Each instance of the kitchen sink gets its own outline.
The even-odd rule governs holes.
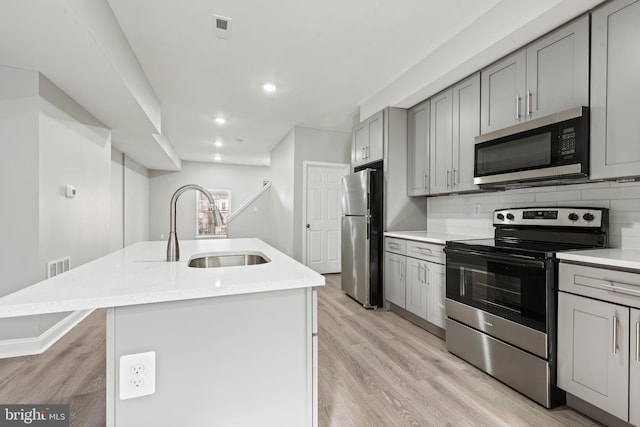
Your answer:
[[[247,252],[245,253],[214,253],[194,255],[188,262],[188,267],[199,268],[216,268],[221,267],[244,266],[263,264],[271,261],[263,254],[259,252]]]

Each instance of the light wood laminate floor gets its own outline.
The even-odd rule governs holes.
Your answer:
[[[598,424],[566,407],[547,410],[447,352],[443,341],[391,312],[366,310],[340,291],[340,275],[327,275],[327,286],[319,289],[319,425],[323,427],[376,426],[590,426]],[[62,403],[71,405],[71,427],[105,426],[105,311],[99,309],[42,355],[0,360],[0,403]]]

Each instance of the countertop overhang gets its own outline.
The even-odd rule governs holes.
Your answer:
[[[160,241],[139,242],[59,275],[0,298],[0,318],[4,318],[102,308],[235,295],[311,287],[325,285],[324,277],[260,240],[261,239],[223,239],[180,241],[181,260],[176,262],[166,262],[166,242]],[[268,263],[245,266],[206,268],[193,268],[186,265],[193,255],[211,253],[239,253],[243,252],[260,252],[270,259]]]

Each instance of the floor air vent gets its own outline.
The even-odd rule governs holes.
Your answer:
[[[48,262],[47,266],[48,268],[48,273],[47,278],[53,277],[67,271],[70,269],[70,256],[65,257]]]

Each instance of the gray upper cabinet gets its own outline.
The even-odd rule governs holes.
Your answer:
[[[527,47],[527,89],[524,106],[526,119],[530,119],[549,115],[575,107],[589,105],[589,16],[584,16],[578,20],[560,28],[549,36],[543,38],[533,43]]]
[[[479,188],[473,184],[475,137],[479,135],[480,127],[480,74],[476,74],[431,98],[430,145],[430,194],[439,194],[474,190]]]
[[[593,13],[592,20],[591,97],[591,178],[596,179],[621,178],[640,175],[640,120],[635,105],[640,97],[640,85],[638,79],[640,70],[640,0],[620,0],[608,3]]]
[[[576,106],[589,105],[589,16],[584,16],[503,59],[482,71],[482,85],[481,130],[483,134],[539,117],[559,112]]]
[[[452,137],[453,126],[452,117],[452,89],[448,89],[431,98],[430,142],[430,171],[431,175],[430,184],[430,194],[446,193],[450,191],[453,184],[452,177]]]
[[[452,161],[454,191],[469,191],[479,189],[473,183],[474,169],[475,139],[480,133],[480,75],[478,73],[453,86],[453,150]]]
[[[408,110],[408,132],[407,169],[408,177],[407,194],[410,196],[420,196],[429,194],[429,138],[430,102],[428,100]]]
[[[514,53],[483,70],[481,74],[481,130],[483,134],[516,124],[524,120],[522,109],[523,97],[526,91],[526,53],[523,49]]]
[[[352,166],[355,167],[363,165],[383,159],[384,134],[383,129],[384,111],[380,111],[353,128],[352,133]]]

